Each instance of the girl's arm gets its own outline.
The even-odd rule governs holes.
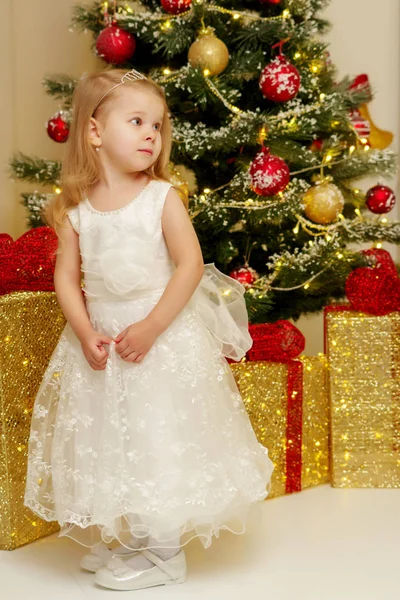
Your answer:
[[[79,245],[79,236],[74,230],[68,218],[65,218],[65,225],[60,234],[59,247],[56,259],[54,278],[55,289],[58,300],[66,319],[77,337],[81,342],[89,334],[93,333],[93,331],[86,308],[81,288],[81,265]]]
[[[166,243],[176,268],[163,293],[157,304],[146,319],[155,329],[158,335],[165,331],[169,325],[187,304],[198,285],[204,272],[204,264],[200,244],[186,209],[176,190],[170,188],[165,201],[162,217],[162,228]]]

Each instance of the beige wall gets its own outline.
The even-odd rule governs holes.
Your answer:
[[[91,36],[69,32],[69,26],[72,7],[78,0],[2,0],[2,35],[0,39],[0,66],[2,75],[0,89],[0,113],[2,117],[2,142],[0,146],[0,217],[0,231],[7,232],[16,238],[26,230],[26,210],[20,206],[19,195],[22,191],[33,191],[34,185],[10,181],[7,171],[8,158],[17,150],[25,153],[53,159],[60,159],[64,148],[49,139],[44,124],[61,106],[45,94],[41,83],[46,74],[67,73],[77,77],[84,71],[93,69],[99,63],[90,50]],[[377,6],[376,0],[333,0],[325,15],[332,23],[332,29],[328,36],[332,60],[338,66],[340,75],[367,72],[376,91],[376,97],[371,105],[371,113],[379,127],[392,130],[396,133],[395,149],[398,150],[399,116],[399,38],[398,34],[400,6],[399,0],[385,0]],[[303,318],[297,323],[307,338],[306,354],[316,354],[323,349],[322,316]],[[399,207],[391,213],[392,217],[400,218]],[[375,179],[363,183],[366,189]],[[391,185],[396,186],[396,181],[388,181]]]
[[[2,0],[1,5],[3,28],[3,34],[0,38],[1,81],[0,92],[0,113],[2,117],[2,143],[0,147],[0,230],[10,233],[14,237],[21,235],[26,229],[26,211],[20,204],[19,197],[20,193],[44,189],[33,184],[9,181],[8,164],[10,158],[15,151],[50,159],[61,159],[64,144],[57,144],[48,137],[45,127],[46,122],[62,105],[45,94],[42,81],[45,76],[57,73],[65,73],[78,77],[82,72],[95,68],[98,60],[90,50],[91,36],[69,31],[72,6],[76,4],[75,0]]]

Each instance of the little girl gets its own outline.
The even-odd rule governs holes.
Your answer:
[[[81,561],[82,568],[96,573],[95,582],[109,589],[131,590],[186,581],[185,544],[197,536],[206,549],[222,529],[244,534],[248,508],[267,497],[273,466],[266,449],[256,439],[226,357],[239,361],[251,346],[243,286],[215,268],[214,264],[204,265],[200,246],[184,203],[167,178],[171,141],[171,126],[164,94],[159,85],[135,71],[110,70],[82,77],[73,95],[73,122],[62,172],[62,194],[48,208],[46,218],[60,237],[54,278],[56,294],[67,321],[38,391],[32,417],[25,504],[45,520],[60,522],[61,533],[92,549]],[[85,278],[81,291],[81,270]]]

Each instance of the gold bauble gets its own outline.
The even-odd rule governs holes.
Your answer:
[[[173,166],[183,181],[187,184],[189,195],[193,195],[198,191],[198,187],[195,172],[191,169],[182,164],[177,164]]]
[[[227,67],[229,60],[229,54],[227,46],[219,39],[214,34],[214,28],[208,27],[200,32],[199,36],[189,49],[188,58],[189,62],[192,67],[199,67],[208,71],[207,75],[218,75]]]
[[[334,184],[325,182],[310,188],[305,194],[303,200],[305,215],[312,221],[319,224],[328,224],[336,220],[343,209],[344,203],[344,199],[340,190]]]
[[[186,181],[184,180],[174,164],[170,162],[169,167],[170,180],[178,192],[185,206],[188,207],[189,201],[188,199],[189,195],[189,189]]]

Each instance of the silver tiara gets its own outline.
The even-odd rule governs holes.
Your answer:
[[[124,74],[121,78],[120,83],[119,83],[115,85],[103,95],[97,103],[92,113],[93,115],[99,105],[105,97],[109,94],[115,89],[128,81],[133,81],[143,79],[148,79],[144,75],[134,69],[131,70]]]

